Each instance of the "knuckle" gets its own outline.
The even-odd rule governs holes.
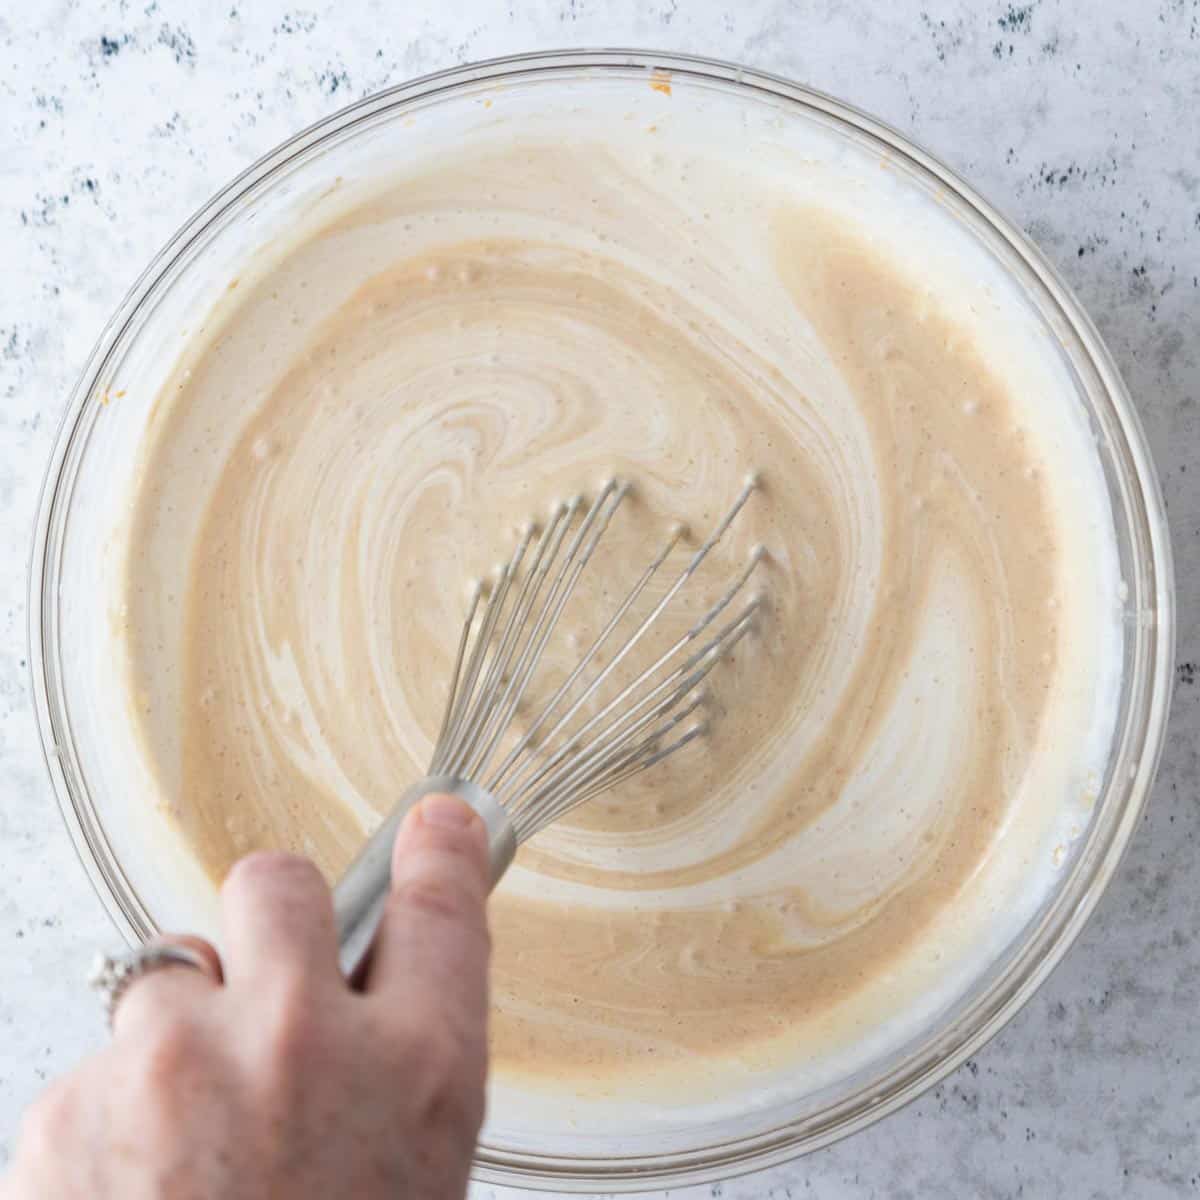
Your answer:
[[[458,920],[465,916],[467,907],[460,892],[444,879],[426,876],[419,878],[411,878],[401,883],[396,890],[397,903],[407,909]]]
[[[416,839],[419,845],[448,853],[458,857],[480,862],[486,859],[486,841],[482,833],[482,825],[477,818],[472,823],[460,826],[421,824]]]
[[[310,889],[315,885],[324,886],[323,880],[317,868],[309,860],[280,851],[256,851],[236,862],[227,875],[224,884],[224,890],[237,892],[242,890],[257,891],[264,889]]]
[[[190,1021],[177,1017],[163,1017],[144,1031],[139,1044],[139,1083],[143,1089],[157,1095],[169,1094],[185,1076],[190,1074],[204,1057],[200,1035]]]
[[[279,980],[267,1014],[259,1044],[258,1068],[263,1086],[273,1093],[289,1093],[305,1079],[311,1079],[312,1071],[321,1064],[328,1064],[334,1047],[321,1006],[314,1002],[311,991],[302,978]]]
[[[403,908],[452,920],[456,922],[483,925],[482,917],[483,901],[478,889],[470,887],[461,877],[446,869],[443,863],[425,861],[415,865],[397,881],[394,890],[394,902]]]
[[[320,1013],[300,986],[284,984],[270,1024],[269,1051],[276,1060],[286,1062],[308,1059],[320,1049],[324,1039],[324,1031]]]

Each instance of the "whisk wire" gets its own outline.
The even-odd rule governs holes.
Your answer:
[[[486,671],[476,699],[466,718],[460,751],[448,766],[451,771],[469,776],[472,769],[470,755],[472,746],[477,752],[481,745],[481,740],[498,715],[494,701],[496,691],[505,680],[530,608],[533,604],[557,555],[579,503],[577,498],[570,503],[559,505],[535,546],[533,559],[491,652]]]
[[[501,784],[516,761],[528,747],[554,711],[562,697],[566,695],[603,646],[613,631],[644,590],[682,536],[682,527],[676,527],[665,544],[621,602],[610,619],[582,656],[577,664],[546,702],[538,716],[496,770],[488,782],[489,791]]]
[[[448,693],[438,734],[435,743],[435,762],[438,749],[443,743],[451,723],[451,717],[458,703],[458,692],[464,659],[471,631],[483,592],[483,582],[476,582],[472,589],[467,615],[462,629],[451,674]]]
[[[480,629],[469,659],[455,711],[451,716],[446,742],[436,753],[430,771],[442,771],[452,764],[465,736],[464,716],[472,711],[473,703],[494,630],[502,612],[510,589],[533,535],[532,526],[523,530],[511,559],[499,568],[496,580],[488,594]]]
[[[553,772],[581,740],[621,704],[674,653],[683,640],[625,689],[570,737],[518,791],[503,789],[496,793],[498,799],[515,809],[531,803],[531,797],[539,795],[551,784],[546,779],[571,785],[579,765],[593,760],[607,748],[619,747],[659,716],[668,711],[702,681],[713,668],[731,641],[740,639],[748,628],[760,601],[755,597],[740,615],[730,622],[704,646],[682,662],[596,734],[589,749],[554,776]]]
[[[516,602],[501,626],[501,616],[511,580],[520,564],[528,533],[511,562],[501,569],[500,577],[492,596],[494,604],[487,608],[477,630],[470,660],[468,685],[451,719],[444,739],[435,751],[434,767],[448,773],[462,773],[464,755],[479,744],[478,723],[483,720],[487,729],[496,713],[494,702],[495,686],[503,682],[503,674],[530,606],[559,549],[580,501],[576,500],[569,505],[561,505],[539,541],[532,566]],[[618,490],[613,480],[601,493],[573,538],[567,556],[567,562],[578,553],[579,546],[605,500]],[[470,638],[474,618],[470,613],[464,627],[464,638]],[[480,684],[478,677],[485,663],[487,668]]]
[[[704,704],[698,689],[712,669],[750,629],[761,598],[755,597],[714,633],[708,633],[747,583],[764,554],[757,548],[744,568],[703,615],[599,709],[573,728],[576,718],[644,637],[726,534],[758,483],[750,476],[736,498],[665,591],[589,679],[585,675],[678,544],[684,529],[675,527],[571,671],[554,690],[483,785],[509,813],[520,841],[578,804],[664,758],[703,735],[707,723],[699,721],[673,737]],[[500,567],[490,590],[480,584],[473,590],[457,650],[446,707],[429,774],[481,779],[520,706],[566,605],[630,486],[613,478],[604,485],[576,525],[582,502],[579,497],[558,506],[540,533],[531,525],[524,528],[511,558]]]
[[[747,482],[734,503],[663,596],[642,620],[605,667],[597,673],[542,739],[543,743],[550,742],[558,735],[640,641],[681,589],[693,576],[741,510],[757,482],[752,476]],[[596,716],[601,717],[626,698],[673,655],[701,633],[723,609],[743,585],[761,556],[756,552],[748,568],[696,625],[683,636],[649,668],[645,670]],[[491,782],[489,789],[500,795],[513,789],[535,765],[537,759],[529,758],[520,765],[506,787]],[[593,718],[552,757],[551,763],[556,762],[578,743],[579,736],[593,726],[597,718]],[[552,697],[538,722],[543,723],[546,712],[555,705],[562,693],[562,689]]]
[[[699,697],[677,717],[666,722],[602,773],[595,772],[586,783],[573,788],[563,788],[543,807],[542,798],[518,808],[512,820],[519,840],[524,840],[574,808],[662,761],[688,744],[707,733],[707,722],[701,722],[686,730],[680,737],[664,746],[654,747],[674,728],[703,703],[703,697]],[[708,669],[729,652],[752,627],[751,621],[739,622],[739,630],[727,640],[721,653],[713,658]],[[688,688],[695,686],[698,680],[688,682]]]
[[[640,758],[630,755],[624,766],[577,792],[570,792],[543,815],[531,807],[513,817],[514,829],[518,842],[523,842],[562,816],[659,763],[692,742],[706,735],[707,724],[702,722],[692,726],[673,742],[648,756]]]
[[[446,791],[459,795],[479,816],[486,832],[491,879],[494,885],[512,861],[518,845],[564,813],[674,754],[706,733],[704,681],[753,626],[762,601],[756,596],[718,629],[718,621],[746,584],[763,554],[758,550],[722,594],[650,667],[635,674],[632,659],[619,677],[614,674],[725,535],[757,484],[751,476],[729,509],[643,617],[634,616],[634,608],[682,538],[682,528],[675,528],[565,679],[518,730],[512,725],[566,606],[630,485],[610,479],[585,512],[579,497],[557,507],[540,530],[526,525],[509,560],[497,567],[491,587],[481,581],[472,589],[454,660],[443,716],[426,778],[403,791],[390,815],[368,840],[333,891],[340,966],[348,979],[360,979],[387,906],[394,839],[405,816],[429,794]],[[495,767],[492,761],[508,737],[517,743]]]
[[[469,776],[477,765],[477,761],[487,745],[487,734],[498,725],[503,728],[500,711],[495,699],[498,689],[504,687],[506,697],[513,684],[515,675],[511,668],[514,655],[520,642],[519,633],[540,593],[548,572],[559,552],[573,513],[561,507],[555,514],[543,537],[543,546],[549,545],[549,554],[539,552],[516,604],[507,622],[471,719],[476,725],[482,717],[482,727],[468,732],[467,743],[476,748],[461,770]],[[553,542],[548,541],[553,533]],[[518,667],[522,659],[518,656]]]
[[[728,605],[748,580],[759,559],[757,554],[735,582],[708,611],[705,615],[568,738],[541,767],[531,779],[525,778],[535,761],[530,759],[506,786],[496,790],[497,795],[511,794],[513,789],[519,786],[527,790],[532,787],[563,758],[600,722],[632,696],[682,650],[701,636]],[[680,678],[727,635],[735,621],[692,657],[686,660],[628,710],[625,717],[634,715],[673,682]],[[619,659],[615,659],[600,672],[577,702],[572,705],[547,736],[547,741],[555,738],[582,704],[612,671]],[[758,605],[755,599],[740,619],[747,617]]]
[[[521,818],[528,818],[531,833],[535,823],[538,829],[552,821],[593,793],[594,788],[602,790],[625,778],[631,767],[642,768],[661,748],[663,739],[682,724],[704,704],[704,696],[696,695],[691,702],[647,733],[629,743],[623,739],[621,746],[604,748],[604,752],[580,760],[579,767],[540,789],[513,813],[514,826],[523,827]],[[649,721],[660,714],[650,714]]]
[[[547,594],[544,605],[533,622],[524,647],[502,695],[492,710],[496,719],[487,729],[490,733],[480,746],[467,769],[473,773],[489,760],[524,695],[533,673],[583,570],[587,565],[596,544],[629,489],[610,480],[587,513]],[[581,551],[581,545],[594,523],[596,527],[589,543]],[[602,511],[602,507],[611,496],[611,502]]]

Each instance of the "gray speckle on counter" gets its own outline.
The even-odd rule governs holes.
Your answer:
[[[0,254],[6,285],[0,293],[0,778],[0,1166],[6,1160],[21,1110],[42,1084],[100,1041],[103,1026],[81,982],[94,949],[114,936],[73,855],[45,778],[29,705],[25,573],[37,489],[69,388],[103,323],[150,257],[209,193],[286,136],[354,99],[416,74],[491,55],[568,45],[640,45],[723,56],[798,78],[874,112],[934,150],[1033,236],[1082,297],[1111,347],[1140,408],[1164,482],[1178,561],[1180,622],[1175,706],[1163,768],[1148,812],[1120,873],[1073,951],[1017,1019],[967,1066],[901,1113],[830,1150],[753,1177],[670,1193],[674,1200],[801,1200],[1174,1197],[1200,1195],[1200,983],[1198,797],[1200,627],[1200,339],[1200,0],[1030,0],[898,0],[872,7],[829,0],[532,0],[526,3],[330,0],[186,5],[168,0],[65,1],[7,8],[0,16]],[[477,1186],[474,1200],[502,1200],[514,1193]]]

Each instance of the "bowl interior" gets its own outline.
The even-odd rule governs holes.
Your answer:
[[[216,196],[151,264],[102,337],[77,387],[56,448],[40,512],[32,575],[31,631],[40,723],[54,786],[72,835],[102,899],[127,938],[144,939],[162,927],[214,927],[216,914],[196,908],[195,868],[174,849],[162,823],[146,819],[144,799],[155,787],[130,785],[128,762],[138,759],[132,731],[112,711],[106,683],[121,667],[105,634],[122,616],[114,607],[126,497],[137,483],[139,445],[154,420],[158,393],[198,324],[217,312],[254,262],[262,268],[285,253],[296,231],[334,216],[383,173],[403,172],[437,151],[516,120],[532,130],[547,113],[577,114],[581,133],[597,120],[692,120],[737,133],[750,144],[791,143],[802,156],[809,138],[840,145],[842,155],[884,162],[913,197],[934,198],[1023,300],[1029,321],[1057,339],[1063,371],[1094,434],[1111,506],[1125,599],[1122,680],[1108,767],[1088,827],[1075,843],[1053,892],[1027,916],[1019,937],[962,984],[953,1003],[928,1011],[904,1038],[866,1056],[858,1069],[822,1087],[804,1087],[714,1122],[659,1123],[642,1134],[541,1133],[511,1122],[496,1105],[479,1151],[477,1175],[493,1181],[569,1189],[628,1189],[715,1178],[814,1148],[874,1120],[940,1079],[1010,1018],[1067,948],[1115,867],[1149,788],[1165,725],[1172,633],[1171,576],[1161,499],[1132,406],[1091,324],[1060,280],[1026,241],[935,161],[868,117],[794,85],[727,65],[655,55],[596,53],[536,56],[457,70],[384,93],[338,114],[276,151]],[[170,588],[178,581],[161,578],[146,585]]]

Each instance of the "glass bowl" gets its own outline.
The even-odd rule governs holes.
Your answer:
[[[131,818],[137,799],[115,783],[111,760],[127,733],[89,681],[117,668],[106,659],[104,585],[122,488],[148,407],[198,314],[210,311],[248,256],[280,239],[300,214],[310,215],[360,173],[403,162],[418,117],[423,139],[454,136],[446,115],[502,93],[537,105],[586,100],[590,89],[668,90],[720,98],[777,123],[807,122],[885,159],[890,167],[940,202],[1003,269],[1054,337],[1092,427],[1110,496],[1124,591],[1123,680],[1111,755],[1098,801],[1055,890],[1018,937],[920,1037],[818,1093],[661,1139],[549,1138],[540,1146],[483,1135],[474,1174],[485,1182],[573,1191],[630,1191],[709,1181],[779,1162],[861,1129],[938,1082],[998,1031],[1031,995],[1072,943],[1115,870],[1148,794],[1165,732],[1173,652],[1172,568],[1163,503],[1137,414],[1105,347],[1077,300],[1033,245],[950,171],[890,128],[847,105],[775,76],[712,60],[643,52],[597,51],[524,55],[446,71],[389,90],[344,109],[280,146],[222,190],[182,228],[143,273],[102,334],[71,396],[51,460],[37,518],[31,570],[30,634],[37,716],[53,788],[79,855],[115,925],[134,943],[165,927],[193,926],[195,914],[182,901],[178,865],[161,859],[151,838]]]

